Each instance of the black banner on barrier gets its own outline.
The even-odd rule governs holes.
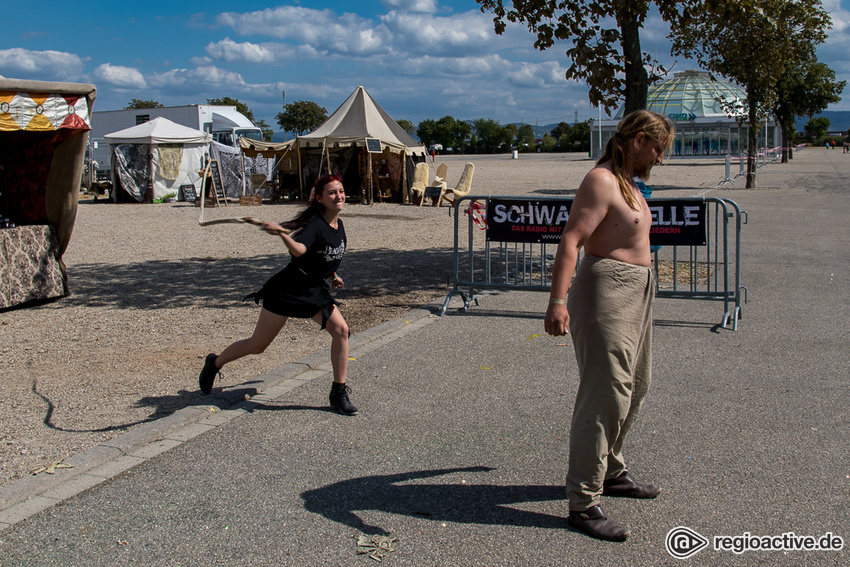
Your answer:
[[[538,201],[509,199],[489,198],[487,210],[487,239],[491,241],[539,243],[559,243],[562,230],[566,224],[573,199]]]
[[[649,208],[652,216],[652,226],[650,230],[650,242],[654,245],[685,246],[704,246],[706,242],[707,227],[706,222],[706,202],[701,200],[653,200],[648,201]]]
[[[563,229],[568,219],[573,199],[539,201],[512,199],[489,198],[487,209],[487,239],[491,241],[537,243],[558,243]],[[650,242],[654,245],[683,246],[700,246],[706,244],[706,203],[702,200],[659,200],[653,199],[648,201],[652,217],[652,227],[650,231]]]

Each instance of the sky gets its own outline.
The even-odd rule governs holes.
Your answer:
[[[207,99],[229,96],[246,103],[256,116],[277,129],[275,118],[284,104],[302,100],[315,101],[332,113],[361,84],[393,118],[414,122],[450,115],[461,120],[492,117],[501,123],[518,122],[543,125],[595,118],[599,111],[589,105],[585,83],[565,80],[567,42],[541,52],[533,48],[534,37],[523,26],[513,25],[500,37],[493,32],[492,14],[481,13],[475,0],[371,0],[279,1],[233,0],[117,2],[70,3],[46,0],[34,4],[9,0],[3,9],[4,32],[0,38],[0,77],[23,79],[93,83],[98,88],[94,111],[122,109],[133,99],[155,100],[167,106],[207,103]],[[839,80],[850,80],[850,0],[822,0],[834,23],[827,42],[818,49],[819,59],[835,71]],[[650,17],[641,33],[642,48],[676,71],[698,68],[695,62],[670,58],[666,25],[658,17]],[[842,101],[828,110],[850,110],[850,85]]]

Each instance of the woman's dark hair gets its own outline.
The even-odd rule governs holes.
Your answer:
[[[313,217],[323,214],[325,207],[319,201],[319,197],[324,191],[326,186],[335,181],[342,184],[342,179],[340,175],[333,174],[323,176],[317,179],[311,191],[308,206],[295,217],[290,220],[279,224],[283,227],[295,231],[302,229]]]

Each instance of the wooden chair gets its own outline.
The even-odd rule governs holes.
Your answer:
[[[444,191],[441,198],[453,205],[457,199],[466,195],[470,192],[472,179],[474,171],[474,164],[470,162],[466,164],[457,185],[454,188]]]

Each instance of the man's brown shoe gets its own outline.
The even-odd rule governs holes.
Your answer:
[[[568,518],[568,524],[577,530],[597,539],[609,541],[621,542],[626,540],[631,531],[617,522],[606,517],[600,506],[594,506],[584,511],[570,511]]]
[[[603,496],[623,497],[647,499],[655,498],[661,491],[661,489],[651,484],[645,483],[638,481],[627,471],[616,478],[605,480],[603,484]]]

